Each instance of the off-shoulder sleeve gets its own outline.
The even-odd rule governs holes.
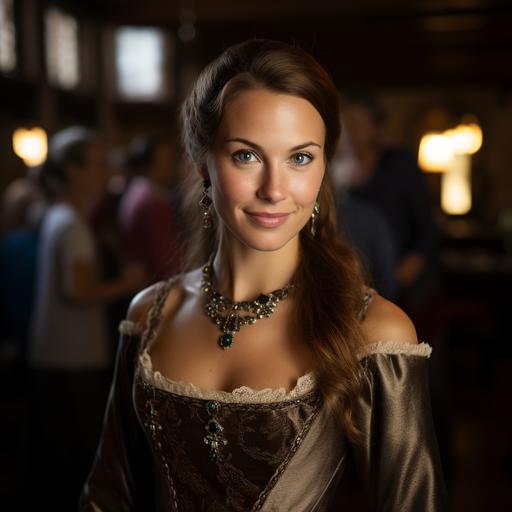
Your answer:
[[[356,465],[366,490],[372,512],[444,512],[447,508],[445,486],[432,416],[428,383],[428,358],[431,349],[426,343],[415,345],[377,346],[363,359],[368,371],[364,390],[356,406],[356,422],[365,434],[365,443],[361,446],[354,445],[353,449]]]
[[[84,512],[123,512],[143,510],[153,510],[152,465],[149,447],[135,412],[132,397],[135,363],[140,335],[135,324],[124,320],[120,325],[120,339],[116,357],[114,374],[106,409],[102,433],[92,468],[86,482],[79,501],[79,511]]]

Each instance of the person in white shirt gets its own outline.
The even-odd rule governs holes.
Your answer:
[[[131,266],[116,281],[106,282],[101,281],[94,238],[86,220],[87,210],[106,188],[107,174],[104,148],[95,133],[83,127],[71,127],[56,134],[50,140],[48,157],[41,170],[41,177],[50,198],[50,203],[41,225],[37,263],[36,294],[27,358],[31,379],[30,385],[29,424],[34,430],[31,436],[36,453],[29,453],[35,472],[31,481],[32,495],[38,510],[71,510],[76,508],[81,484],[90,465],[99,434],[112,363],[111,344],[108,338],[104,307],[107,302],[131,294],[147,281],[142,268]]]

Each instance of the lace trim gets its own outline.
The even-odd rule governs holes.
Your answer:
[[[371,343],[366,346],[363,352],[358,355],[358,358],[361,359],[369,355],[376,354],[400,354],[404,355],[425,357],[429,358],[432,352],[432,348],[429,344],[424,342],[418,343],[407,343],[395,341],[383,341],[385,340]]]
[[[284,388],[267,388],[259,390],[244,386],[239,387],[230,392],[221,390],[206,390],[189,382],[181,381],[175,381],[163,375],[158,371],[154,371],[150,355],[146,347],[139,357],[144,379],[152,385],[165,391],[190,397],[208,400],[217,400],[226,403],[270,403],[290,400],[301,397],[313,389],[316,384],[314,372],[306,373],[298,378],[295,386],[289,392]],[[359,359],[375,354],[416,356],[430,358],[433,348],[427,343],[423,342],[418,344],[393,341],[377,341],[366,346],[363,352],[357,355]],[[119,326],[119,333],[129,335],[139,335],[143,332],[139,325],[124,319]]]
[[[239,387],[230,392],[221,390],[206,390],[189,382],[181,381],[175,381],[166,377],[159,372],[153,370],[151,358],[146,349],[142,353],[139,358],[142,367],[144,379],[156,387],[172,393],[209,400],[216,400],[229,403],[269,403],[285,401],[302,397],[315,387],[316,382],[313,371],[299,377],[293,389],[287,392],[285,388],[267,388],[258,390],[245,386]]]

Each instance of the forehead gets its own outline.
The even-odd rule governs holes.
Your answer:
[[[325,135],[325,126],[322,118],[314,106],[307,100],[297,96],[270,91],[266,89],[254,89],[239,93],[225,105],[221,121],[216,136],[217,141],[232,137],[245,138],[265,146],[265,144],[270,146],[285,144],[292,146],[308,141],[314,141],[323,147]]]

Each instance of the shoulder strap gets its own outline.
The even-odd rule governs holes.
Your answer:
[[[157,284],[157,288],[153,302],[147,314],[146,325],[142,337],[140,347],[142,351],[151,344],[152,341],[155,336],[160,319],[162,310],[171,287],[175,282],[178,276],[174,276],[166,281],[163,281]]]
[[[373,297],[376,292],[376,290],[370,287],[367,287],[366,290],[365,294],[363,298],[363,304],[358,314],[358,318],[361,322],[366,316],[367,311]]]

